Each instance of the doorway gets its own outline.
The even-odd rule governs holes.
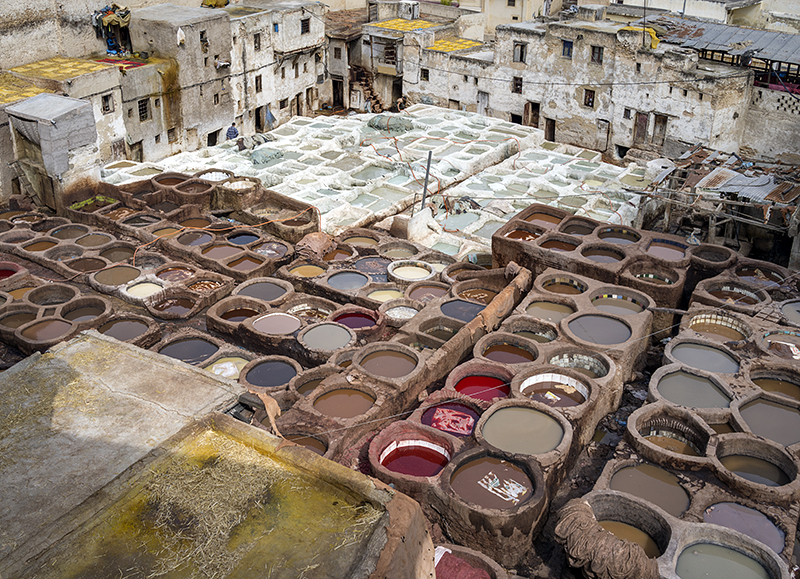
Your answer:
[[[344,86],[343,80],[332,79],[333,103],[333,108],[339,108],[344,106],[343,92]]]
[[[663,145],[665,139],[667,122],[667,118],[665,115],[655,114],[654,117],[654,122],[653,143],[659,145]]]
[[[540,103],[532,102],[526,102],[524,109],[522,125],[538,128],[539,126]]]
[[[218,143],[221,130],[216,130],[218,131],[213,131],[208,133],[207,138],[207,146],[214,146]]]
[[[545,140],[552,142],[556,141],[555,140],[555,134],[556,124],[554,119],[545,118],[545,130],[544,128],[545,136]]]
[[[644,143],[647,138],[647,131],[649,120],[649,114],[638,112],[636,115],[636,123],[634,129],[634,143]]]
[[[481,91],[478,91],[477,96],[477,110],[478,114],[485,116],[488,114],[489,104],[489,93]]]

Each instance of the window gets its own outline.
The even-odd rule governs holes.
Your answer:
[[[468,75],[463,75],[463,80],[466,84],[469,80],[469,79]]]
[[[603,56],[604,48],[597,46],[591,46],[591,63],[596,64],[602,64],[603,60]]]
[[[521,125],[522,123],[522,115],[519,115],[511,113],[510,116],[510,122]]]
[[[571,59],[573,51],[573,41],[566,40],[562,40],[562,57]]]
[[[517,16],[512,16],[512,21],[518,21],[519,19],[519,17]]]
[[[138,109],[140,123],[146,121],[150,118],[150,112],[149,99],[143,99],[138,101]]]
[[[420,79],[423,81],[429,81],[429,70],[423,67],[420,71]]]
[[[674,88],[670,86],[669,89],[669,94],[672,94],[673,89]]]
[[[255,92],[258,93],[262,92],[262,76],[258,74],[255,78]]]
[[[699,93],[699,100],[702,101],[703,99],[703,95],[704,97],[703,93]]]
[[[510,7],[515,7],[515,1],[517,0],[507,0],[507,6]]]
[[[301,20],[301,34],[306,34],[310,32],[310,18],[306,18]]]
[[[253,39],[254,51],[260,51],[261,49],[261,34],[259,33],[255,33]]]
[[[101,97],[101,105],[102,113],[106,114],[110,113],[114,111],[114,102],[112,93]]]
[[[154,106],[157,108],[161,107],[160,106],[160,98],[156,98],[155,100],[154,98]]]
[[[631,119],[631,112],[632,112],[630,108],[625,108],[623,114],[623,118],[626,119]]]
[[[684,97],[686,97],[688,94],[688,92],[685,88],[682,92]]]
[[[215,93],[213,96],[213,104],[215,105],[219,105],[220,100],[219,97],[219,93]]]
[[[308,68],[307,63],[304,63],[303,68],[303,72],[306,73],[308,72]]]
[[[284,109],[288,107],[288,99],[284,99],[280,101],[279,106],[280,109]]]
[[[340,60],[342,57],[342,51],[340,47],[335,47],[334,50],[334,59]]]
[[[522,92],[522,77],[513,77],[512,88],[512,92],[515,93],[521,94]]]
[[[636,73],[641,73],[641,63],[636,63]]]
[[[478,83],[478,77],[476,77],[478,76],[474,77],[473,81],[476,86]]]
[[[526,47],[527,49],[526,43],[514,42],[513,53],[513,62],[519,62],[524,63],[526,58]]]
[[[129,108],[127,112],[127,116],[128,118],[132,118],[133,116],[133,109],[131,108]]]
[[[204,57],[204,67],[208,67],[208,59],[209,61],[208,57]]]
[[[297,63],[294,63],[293,66],[294,77],[297,78],[299,77],[299,67]]]
[[[176,130],[175,128],[171,128],[167,130],[168,141],[169,143],[173,143],[177,141],[177,135]]]
[[[584,92],[584,105],[588,107],[593,108],[595,99],[595,90],[585,89]]]
[[[157,136],[156,134],[154,140],[156,144],[159,144],[161,140],[161,136],[159,133]]]
[[[285,69],[285,67],[282,67],[281,70],[281,78],[284,79],[286,78]]]
[[[279,31],[279,25],[278,23],[274,23],[273,28],[275,33],[278,33]]]

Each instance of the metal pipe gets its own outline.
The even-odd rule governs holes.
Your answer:
[[[427,189],[429,180],[430,168],[432,156],[432,151],[429,150],[428,152],[426,172],[425,176],[421,206],[422,210],[425,206],[426,199],[427,193]]]

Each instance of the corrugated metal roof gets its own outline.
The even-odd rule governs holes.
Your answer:
[[[661,37],[664,41],[692,49],[726,52],[732,55],[740,55],[747,52],[760,59],[790,63],[800,64],[800,35],[771,31],[745,28],[716,23],[685,20],[675,16],[648,16],[647,22],[661,27],[667,32]]]
[[[696,186],[700,188],[713,189],[718,189],[732,180],[739,174],[734,171],[729,169],[718,167],[698,182]]]

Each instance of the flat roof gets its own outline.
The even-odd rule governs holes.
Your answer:
[[[412,20],[407,20],[398,18],[381,22],[369,23],[370,26],[404,32],[435,27],[443,25],[443,22],[434,22],[420,19]]]
[[[12,73],[0,73],[0,105],[4,105],[28,98],[47,91],[45,89],[37,87],[30,83],[11,74]]]
[[[325,15],[326,33],[328,37],[348,40],[361,35],[362,25],[369,23],[368,9],[345,10],[329,12]]]
[[[55,120],[68,113],[86,107],[92,107],[88,101],[80,99],[76,99],[55,94],[43,92],[18,103],[10,105],[6,108],[7,114],[30,120]]]
[[[57,56],[52,58],[23,65],[9,69],[14,73],[25,76],[41,78],[60,81],[108,69],[112,65],[91,60],[64,57]]]
[[[221,10],[205,8],[181,6],[167,3],[138,9],[132,11],[132,15],[138,20],[153,21],[176,26],[202,22],[218,18],[231,18],[228,14]]]
[[[435,41],[433,45],[426,48],[430,50],[445,52],[452,52],[482,46],[482,42],[471,39],[456,37],[450,37]]]

